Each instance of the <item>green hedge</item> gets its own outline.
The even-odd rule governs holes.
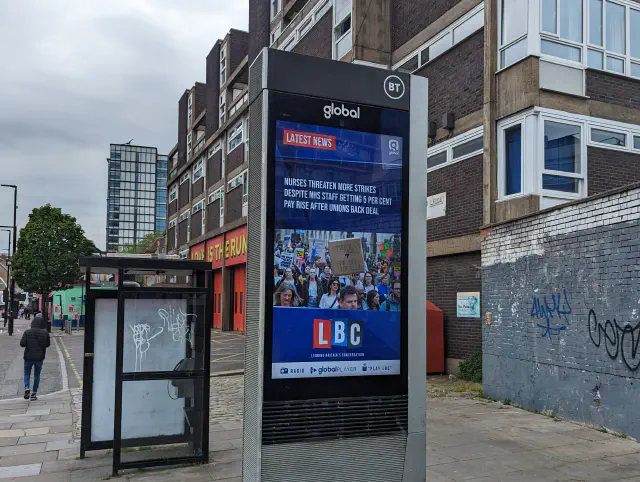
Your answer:
[[[460,377],[465,380],[471,381],[477,383],[482,383],[482,352],[477,352],[472,354],[459,364]]]

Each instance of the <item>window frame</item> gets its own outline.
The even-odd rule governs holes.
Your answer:
[[[181,176],[180,181],[180,185],[181,185],[186,182],[190,179],[190,173],[188,170]]]
[[[204,208],[204,198],[193,205],[191,211],[191,215],[195,214],[198,212],[203,210]]]
[[[174,201],[177,201],[178,197],[178,186],[177,184],[173,184],[170,190],[169,195],[169,204]]]
[[[282,0],[270,0],[269,4],[270,6],[270,21],[272,21],[279,15],[282,10]],[[274,9],[274,4],[275,6],[275,12]]]
[[[536,16],[530,14],[530,10],[532,10],[532,0],[527,0],[527,6],[525,14],[526,18],[525,24],[527,25],[526,32],[506,43],[503,40],[503,31],[502,27],[503,13],[503,0],[499,0],[498,3],[497,44],[498,48],[498,71],[505,69],[525,58],[530,54],[530,37],[532,20]],[[527,48],[525,56],[505,65],[502,61],[502,53],[522,41],[524,41]]]
[[[331,9],[333,3],[332,0],[323,0],[317,3],[298,24],[294,31],[287,35],[285,40],[279,43],[279,40],[287,29],[288,28],[281,29],[277,37],[272,40],[272,48],[278,42],[277,49],[289,51],[293,49],[301,39],[305,37],[313,27]],[[295,24],[297,17],[303,13],[303,9],[299,11],[288,24],[291,25]],[[313,20],[310,26],[303,33],[301,28],[307,25],[306,23],[308,18],[312,18]],[[271,31],[272,37],[277,29],[277,28]]]
[[[223,126],[226,121],[226,92],[222,92],[219,97],[219,127]]]
[[[205,173],[204,170],[205,168],[204,163],[204,159],[202,156],[195,164],[193,168],[192,169],[192,183],[195,183],[199,180],[204,177]],[[200,171],[199,175],[198,176],[198,171]]]
[[[222,149],[222,141],[218,140],[215,144],[208,149],[208,153],[207,158],[211,158],[218,151]]]
[[[227,153],[230,153],[243,144],[244,140],[244,120],[242,119],[233,126],[233,127],[229,129],[227,136]],[[238,133],[240,136],[240,141],[231,149],[231,142],[237,139]]]
[[[427,168],[427,172],[429,173],[434,171],[477,156],[484,153],[484,146],[482,150],[477,150],[454,159],[453,156],[453,149],[484,136],[484,131],[483,126],[480,126],[447,140],[427,149],[427,158],[446,152],[446,161],[433,167]]]
[[[481,3],[452,23],[407,55],[393,65],[392,69],[401,71],[407,73],[413,73],[423,68],[427,65],[459,44],[478,32],[482,28],[484,28],[484,2]],[[483,18],[482,27],[475,29],[468,35],[456,42],[455,31],[465,24],[474,20],[478,14]],[[449,34],[451,34],[451,45],[436,56],[430,57],[425,61],[422,60],[423,53],[429,49]],[[401,67],[414,60],[416,57],[418,63],[416,68],[411,70],[400,70]]]
[[[227,80],[227,51],[226,53],[227,47],[227,42],[222,42],[220,49],[219,63],[220,79],[220,89],[224,86]]]

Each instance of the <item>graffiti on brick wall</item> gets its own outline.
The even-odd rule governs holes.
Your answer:
[[[533,296],[532,304],[530,314],[539,328],[543,329],[542,337],[554,335],[558,335],[567,329],[568,321],[568,316],[572,314],[572,310],[567,296],[566,289],[562,289],[562,293],[552,293],[550,296],[544,295],[541,300],[540,296]]]
[[[589,313],[588,322],[589,335],[594,345],[599,348],[603,345],[606,352],[611,360],[621,360],[631,372],[636,372],[640,367],[640,354],[638,350],[640,345],[640,321],[634,325],[629,322],[622,324],[615,319],[611,320],[607,320],[603,323],[598,320],[595,312],[592,308]]]

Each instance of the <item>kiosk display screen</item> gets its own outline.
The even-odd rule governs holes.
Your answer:
[[[400,375],[402,364],[402,308],[403,234],[403,173],[406,167],[406,151],[402,134],[359,131],[357,120],[373,109],[327,101],[322,110],[324,119],[334,119],[333,126],[282,119],[275,120],[275,159],[273,205],[273,294],[270,373],[272,379],[293,379]],[[334,120],[341,117],[351,121],[340,125]]]

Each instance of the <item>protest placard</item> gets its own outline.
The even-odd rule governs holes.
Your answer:
[[[362,246],[362,241],[358,238],[348,238],[343,240],[329,241],[328,246],[329,252],[331,259],[331,267],[334,275],[347,275],[359,273],[366,271]]]

